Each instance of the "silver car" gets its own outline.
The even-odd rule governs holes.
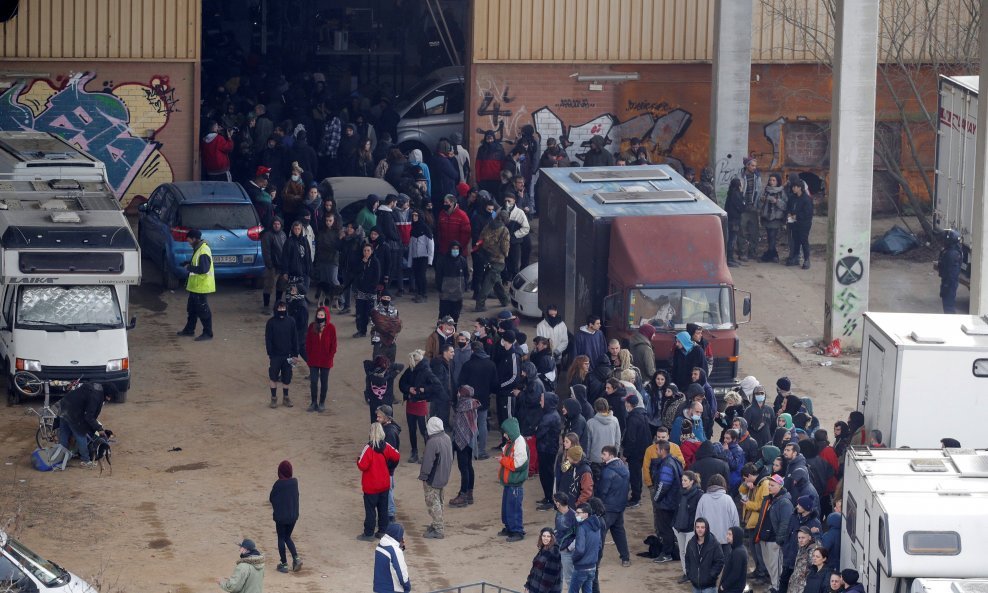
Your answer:
[[[406,155],[413,149],[421,149],[424,159],[428,160],[441,138],[450,138],[453,133],[464,134],[465,87],[463,67],[451,66],[435,70],[396,100],[395,108],[401,116],[397,129],[397,144]]]

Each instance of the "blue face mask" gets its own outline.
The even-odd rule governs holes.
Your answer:
[[[763,403],[765,400],[765,395],[756,395],[755,398],[756,402],[761,403]]]
[[[575,518],[578,523],[582,523],[586,518],[586,516],[576,515],[576,517]]]
[[[451,251],[451,255],[454,257],[458,257],[460,253],[459,249],[452,249]]]
[[[492,219],[496,218],[497,214],[497,212],[495,211],[491,211],[490,214]]]
[[[696,421],[700,420],[701,418],[701,416],[697,415],[694,414],[692,417],[693,420]]]

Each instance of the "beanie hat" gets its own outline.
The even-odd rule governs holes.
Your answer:
[[[686,394],[688,398],[692,398],[698,395],[704,395],[705,392],[702,386],[696,383],[691,383],[687,388]]]
[[[377,407],[377,411],[389,419],[393,419],[394,415],[393,408],[388,405],[381,405]]]
[[[764,445],[761,449],[762,459],[766,465],[771,466],[774,460],[782,454],[779,448],[773,445],[769,444],[770,445]]]
[[[293,468],[291,463],[287,460],[283,460],[278,466],[278,475],[279,479],[288,479],[293,477]]]
[[[584,456],[584,452],[581,446],[575,445],[566,450],[566,457],[570,462],[574,464],[579,462]]]
[[[429,436],[434,435],[443,432],[444,428],[443,423],[441,419],[437,417],[433,417],[428,420],[427,425],[427,432]]]
[[[852,586],[857,584],[859,579],[859,574],[856,570],[852,569],[845,569],[840,572],[841,577],[847,585]]]
[[[506,342],[514,344],[516,337],[515,332],[512,330],[505,330],[501,335],[501,339]]]
[[[634,408],[638,406],[639,402],[638,396],[634,394],[630,394],[625,398],[625,402],[630,405]]]
[[[782,377],[778,379],[776,384],[778,388],[784,391],[789,391],[791,388],[791,380],[787,377]]]
[[[802,495],[797,500],[797,505],[803,508],[804,510],[809,511],[814,508],[813,499],[810,495]]]
[[[646,323],[641,325],[638,330],[640,334],[647,338],[651,340],[655,333],[655,328],[650,324]]]

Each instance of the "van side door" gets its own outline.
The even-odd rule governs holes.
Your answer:
[[[11,363],[8,370],[12,370],[14,354],[13,347],[13,335],[15,308],[14,299],[17,289],[17,285],[7,285],[3,287],[2,304],[2,309],[0,309],[0,355]]]

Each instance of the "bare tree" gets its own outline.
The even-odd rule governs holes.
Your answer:
[[[891,116],[876,121],[875,152],[877,160],[901,189],[913,213],[930,239],[936,236],[921,195],[934,196],[934,183],[929,171],[933,158],[923,140],[936,136],[939,116],[936,109],[938,89],[937,73],[978,74],[979,67],[980,0],[880,0],[878,88],[886,93],[895,108]],[[771,27],[783,26],[782,50],[811,56],[812,60],[827,68],[832,66],[838,0],[759,0]]]

